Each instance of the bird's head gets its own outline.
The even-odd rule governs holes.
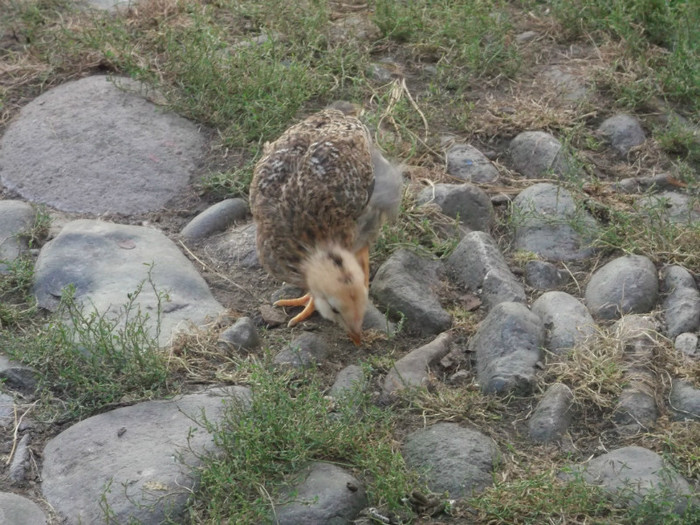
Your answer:
[[[343,327],[355,344],[360,345],[363,321],[368,299],[368,292],[364,284],[364,273],[357,260],[351,252],[338,246],[332,246],[316,250],[303,264],[303,271],[309,291],[313,297],[316,310],[325,318],[337,323]]]

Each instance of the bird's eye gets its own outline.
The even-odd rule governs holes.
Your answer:
[[[340,313],[338,309],[333,306],[331,306],[331,309],[333,313],[339,315]]]

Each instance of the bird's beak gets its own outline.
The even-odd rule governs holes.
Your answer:
[[[352,331],[348,333],[348,334],[350,338],[356,346],[360,346],[361,344],[361,338],[362,336],[361,331],[355,332],[357,331]]]

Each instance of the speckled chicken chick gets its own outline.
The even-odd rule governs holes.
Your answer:
[[[313,115],[287,130],[279,139],[265,147],[264,155],[256,166],[250,192],[251,210],[257,226],[257,250],[262,265],[272,276],[309,291],[302,297],[277,301],[276,306],[304,306],[303,310],[288,323],[290,327],[307,318],[316,310],[324,317],[342,325],[356,344],[361,343],[362,325],[368,299],[369,269],[369,246],[374,241],[383,222],[395,218],[398,212],[402,184],[400,171],[386,160],[373,146],[368,129],[356,118],[336,109],[327,109]]]

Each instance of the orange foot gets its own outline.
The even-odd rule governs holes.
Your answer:
[[[365,246],[359,250],[354,254],[363,271],[365,279],[364,283],[366,288],[369,288],[369,247]]]
[[[291,328],[300,322],[305,320],[313,314],[315,310],[314,301],[310,293],[307,293],[301,297],[292,299],[285,299],[279,300],[274,303],[274,306],[279,306],[283,307],[288,306],[304,306],[303,310],[289,321],[288,326]]]

